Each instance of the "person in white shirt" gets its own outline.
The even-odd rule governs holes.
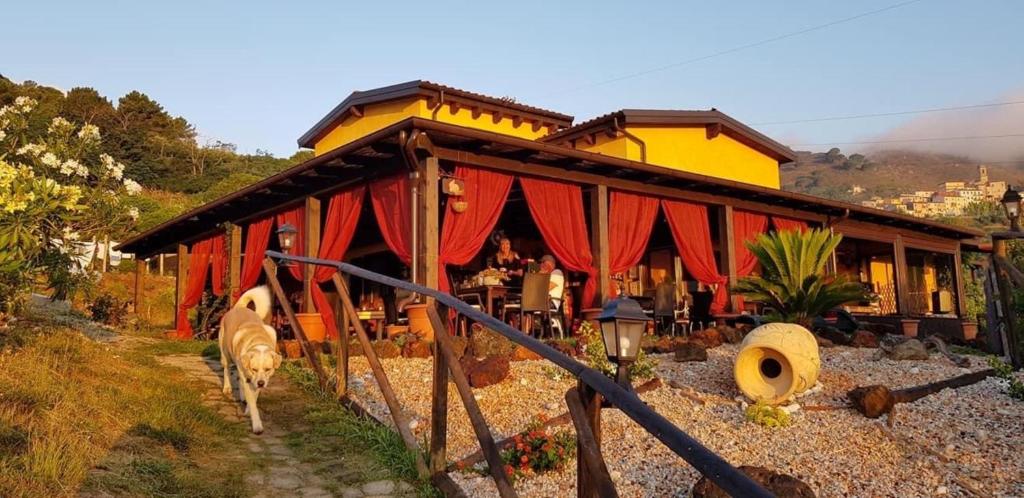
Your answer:
[[[540,261],[540,272],[550,274],[549,295],[555,308],[560,307],[563,296],[565,285],[565,278],[563,272],[556,267],[556,261],[554,257],[550,255],[544,255]]]

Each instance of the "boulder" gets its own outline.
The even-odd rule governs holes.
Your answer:
[[[348,351],[350,356],[364,356],[363,348],[360,342],[356,339],[352,339],[349,343],[349,347]]]
[[[451,341],[450,341],[454,353],[456,358],[461,359],[464,355],[468,347],[468,339],[463,336],[450,336]]]
[[[716,328],[708,328],[710,329],[701,330],[693,333],[690,337],[690,341],[702,344],[705,348],[710,349],[720,346],[723,342],[723,334]]]
[[[679,344],[675,350],[675,362],[681,362],[706,361],[708,357],[705,347],[699,343],[687,341]]]
[[[377,356],[382,359],[396,358],[401,355],[401,349],[395,342],[388,340],[381,340],[372,342],[372,347]]]
[[[649,354],[655,352],[654,347],[656,343],[660,338],[656,336],[644,334],[641,339],[641,348],[644,352]]]
[[[718,330],[725,342],[732,344],[737,344],[743,341],[744,334],[739,329],[726,325],[720,326],[714,328]]]
[[[817,335],[814,335],[819,347],[822,348],[830,348],[835,347],[835,344],[830,341],[829,340]]]
[[[929,355],[927,350],[922,342],[916,339],[910,339],[895,345],[886,355],[889,359],[896,360],[929,360]]]
[[[742,466],[738,469],[764,487],[773,494],[781,498],[815,498],[815,493],[807,484],[794,477],[784,474],[777,473],[762,467]],[[706,477],[702,477],[693,487],[692,494],[693,498],[727,498],[731,496]]]
[[[514,350],[517,345],[500,334],[485,327],[479,324],[473,324],[470,342],[471,352],[477,357],[496,356],[503,356],[510,355]]]
[[[521,345],[516,347],[512,354],[511,361],[516,361],[539,360],[543,358],[540,355],[529,349]]]
[[[873,386],[858,387],[848,392],[847,395],[853,406],[864,415],[870,418],[877,418],[892,411],[894,400],[889,389],[881,385],[871,385]]]
[[[866,348],[877,348],[879,345],[878,337],[874,334],[865,330],[858,330],[854,332],[850,345],[855,347]]]
[[[882,336],[888,334],[898,334],[897,327],[891,324],[881,323],[862,322],[859,324],[861,330],[866,330],[878,336]]]
[[[576,350],[575,346],[567,341],[559,340],[550,340],[545,342],[546,344],[556,350],[563,354],[570,356],[574,356],[576,354]],[[518,346],[517,350],[523,347],[522,346]]]
[[[481,358],[466,356],[460,361],[471,386],[475,388],[481,388],[501,382],[509,376],[510,370],[509,359],[505,356],[492,356]]]
[[[816,329],[816,334],[821,337],[826,339],[836,345],[848,345],[850,342],[850,337],[835,327],[829,326],[823,326]]]
[[[654,353],[669,353],[673,351],[675,346],[672,338],[667,336],[662,336],[654,343],[653,348]]]
[[[402,349],[402,356],[409,358],[429,358],[432,354],[432,349],[429,342],[422,340],[408,341]]]

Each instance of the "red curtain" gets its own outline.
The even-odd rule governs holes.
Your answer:
[[[445,212],[439,245],[439,290],[449,293],[450,287],[446,269],[447,264],[461,265],[468,263],[479,251],[497,222],[500,216],[512,184],[513,176],[487,170],[459,165],[455,167],[454,176],[464,181],[465,191],[463,198],[468,204],[467,210],[460,214],[451,209],[451,200]]]
[[[226,262],[227,258],[225,247],[226,237],[222,235],[212,238],[210,262],[211,270],[212,290],[215,296],[223,296],[225,288],[225,274],[227,270]]]
[[[800,220],[778,216],[772,216],[772,223],[777,231],[781,231],[796,230],[805,231],[809,228],[807,222]]]
[[[364,186],[334,194],[329,202],[326,221],[318,254],[320,259],[342,260],[350,244],[358,223],[365,190]],[[338,332],[333,309],[320,284],[329,280],[336,271],[332,266],[318,266],[314,274],[311,292],[315,307],[320,314],[329,338],[337,338]]]
[[[746,248],[746,243],[755,239],[758,234],[766,233],[768,226],[768,216],[746,211],[733,211],[734,248],[737,270],[737,277],[744,277],[750,275],[757,268],[758,262],[754,254]],[[736,296],[736,302],[739,311],[743,309],[745,300],[740,296]]]
[[[244,292],[255,286],[262,271],[262,263],[264,259],[264,254],[268,246],[274,222],[273,215],[253,222],[248,225],[244,250],[245,255],[240,273],[239,287],[234,298],[237,299]]]
[[[723,311],[728,300],[727,285],[728,277],[719,274],[714,254],[706,207],[702,205],[672,200],[661,201],[674,240],[687,272],[703,284],[718,286],[711,307],[712,313],[719,313]]]
[[[296,228],[297,232],[295,239],[294,246],[289,252],[290,255],[297,255],[301,256],[305,255],[304,241],[305,233],[304,206],[301,205],[292,209],[276,215],[277,226],[280,227],[286,224],[290,224]],[[299,263],[288,266],[290,273],[293,278],[299,281],[303,281],[303,265]]]
[[[191,247],[187,275],[178,275],[178,278],[186,278],[185,291],[181,300],[178,304],[176,323],[177,336],[181,339],[191,339],[194,333],[188,318],[188,310],[197,305],[201,299],[211,262],[215,254],[219,254],[218,260],[223,266],[224,235],[216,235],[196,242]],[[214,292],[221,296],[223,292],[223,269],[218,270],[214,269]]]
[[[610,270],[611,275],[625,272],[641,260],[648,243],[658,211],[659,205],[658,199],[651,197],[617,191],[611,191],[609,203],[609,232]],[[617,287],[613,283],[608,296],[615,295]]]
[[[411,263],[411,228],[410,180],[407,175],[401,174],[373,182],[370,186],[370,190],[372,205],[385,242],[393,253],[397,255],[400,260],[407,265]]]
[[[567,269],[587,273],[588,277],[583,290],[581,308],[592,307],[597,285],[597,270],[593,265],[593,260],[584,212],[581,187],[573,184],[530,178],[519,178],[531,214],[553,256]]]

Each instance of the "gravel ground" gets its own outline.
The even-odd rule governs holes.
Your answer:
[[[656,372],[668,385],[640,396],[646,403],[734,465],[757,465],[798,477],[810,485],[819,496],[1024,496],[1024,459],[1019,455],[1024,443],[1024,404],[1007,397],[1001,380],[990,378],[972,386],[944,391],[909,404],[897,405],[893,428],[888,427],[885,418],[871,420],[850,409],[806,410],[810,407],[846,405],[845,392],[858,385],[882,384],[892,388],[910,387],[986,368],[984,357],[971,357],[971,367],[962,370],[937,354],[927,361],[873,360],[875,350],[840,347],[822,349],[821,388],[797,400],[805,408],[795,412],[791,426],[771,430],[745,421],[731,373],[737,346],[724,345],[709,351],[708,362],[676,364],[668,355],[654,355],[661,360]],[[603,451],[621,496],[687,496],[700,474],[613,408],[602,413]],[[552,380],[546,361],[512,363],[512,378],[498,385],[474,391],[497,440],[513,434],[538,412],[555,415],[564,411],[563,392],[575,383],[572,379]],[[428,428],[431,360],[396,359],[383,362],[405,410],[415,416],[417,438],[425,438]],[[544,474],[515,484],[521,496],[569,496],[575,494],[575,461],[571,461],[561,473]],[[453,385],[449,386],[449,460],[475,452],[477,444]],[[353,395],[377,415],[387,419],[387,411],[363,358],[352,359]],[[452,477],[472,496],[497,496],[491,479],[457,471]]]

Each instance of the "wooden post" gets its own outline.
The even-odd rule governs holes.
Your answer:
[[[337,318],[339,326],[338,335],[339,342],[337,350],[336,375],[337,382],[336,391],[339,399],[343,397],[347,396],[347,392],[349,368],[349,358],[350,354],[349,347],[349,330],[350,324],[348,314],[339,306],[335,306],[336,311],[335,315]],[[340,278],[348,278],[343,276]]]
[[[565,396],[569,412],[577,434],[577,454],[578,462],[583,462],[583,466],[578,465],[578,469],[585,468],[585,473],[577,473],[577,482],[578,496],[584,487],[591,488],[587,491],[591,496],[610,497],[617,497],[618,495],[600,450],[600,441],[596,438],[591,425],[591,418],[580,397],[579,389],[569,389]]]
[[[602,307],[608,297],[611,285],[609,237],[609,198],[607,186],[603,185],[597,185],[590,192],[590,210],[592,231],[591,236],[591,249],[593,256],[593,263],[598,271],[598,282],[594,306]]]
[[[455,384],[459,395],[470,419],[472,427],[487,461],[490,474],[494,480],[499,494],[503,498],[518,496],[504,470],[504,465],[490,430],[473,393],[467,377],[455,355],[446,322],[439,315],[434,307],[430,305],[427,309],[429,319],[435,331],[435,344],[445,358],[452,380]]]
[[[907,271],[906,251],[901,234],[897,234],[894,243],[894,263],[895,279],[898,313],[904,316],[909,316],[910,312],[909,285]]]
[[[138,315],[142,307],[142,300],[144,285],[144,280],[147,262],[141,258],[136,261],[135,283],[134,287],[133,308],[134,313]]]
[[[957,310],[958,316],[962,319],[977,320],[977,316],[967,316],[967,303],[964,291],[964,281],[962,257],[960,244],[957,244],[953,264],[956,294],[957,298]]]
[[[236,295],[240,289],[241,252],[242,246],[242,227],[230,223],[227,227],[226,234],[228,245],[228,256],[227,291],[230,305],[235,304]]]
[[[1019,334],[1013,296],[1013,289],[1010,283],[1006,270],[999,261],[1001,259],[1005,261],[1008,256],[1007,240],[993,237],[993,258],[994,272],[996,279],[1005,326],[1007,349],[1006,353],[1010,358],[1014,368],[1024,367],[1024,358],[1022,358],[1021,341]],[[988,326],[993,329],[994,323]]]
[[[429,452],[430,458],[430,468],[431,474],[443,473],[447,471],[446,451],[447,447],[448,413],[448,397],[449,367],[446,356],[441,349],[440,342],[435,340],[433,344],[433,368],[431,406],[431,436]],[[435,333],[445,333],[446,329],[441,329]],[[438,313],[441,317],[447,313]]]
[[[421,172],[419,176],[421,183],[419,188],[418,243],[419,256],[416,263],[421,267],[413,270],[421,277],[415,281],[435,290],[438,286],[438,267],[440,219],[439,178],[439,160],[435,157],[428,157],[420,163]]]
[[[328,381],[326,373],[321,365],[319,355],[320,349],[311,344],[295,315],[293,308],[287,299],[276,275],[276,265],[270,258],[264,258],[263,267],[265,275],[273,293],[277,298],[287,317],[296,338],[299,342],[307,359],[318,379],[318,383],[321,389],[326,390]]]
[[[164,268],[165,256],[162,252],[158,257],[158,273],[160,277],[164,276]]]
[[[104,234],[103,246],[103,250],[101,254],[101,273],[106,273],[108,268],[109,255],[110,251],[109,242],[109,236]]]
[[[737,284],[737,268],[735,250],[735,234],[733,224],[733,207],[730,205],[722,205],[718,211],[719,240],[720,252],[720,273],[728,278],[727,284],[730,289]],[[733,312],[739,312],[735,296],[730,295],[729,310]]]
[[[576,388],[585,413],[585,419],[591,430],[593,442],[593,446],[599,454],[601,441],[601,411],[602,397],[589,386],[580,380]],[[586,462],[586,458],[577,458],[577,498],[597,498],[599,490],[594,486],[596,478],[590,474],[590,470]],[[570,414],[572,407],[570,405]]]
[[[331,278],[337,290],[345,311],[349,316],[368,363],[372,371],[390,412],[396,427],[406,446],[414,455],[419,477],[423,479],[428,478],[430,473],[424,461],[418,444],[409,426],[409,422],[378,358],[372,347],[369,337],[359,321],[357,311],[351,300],[347,285],[336,271]]]
[[[305,233],[301,234],[304,238],[305,257],[317,257],[319,252],[321,208],[319,199],[310,196],[305,199],[304,217]],[[307,264],[303,266],[303,295],[299,312],[306,313],[316,313],[312,297],[312,286],[316,284],[312,281],[316,270],[316,265]]]
[[[175,318],[174,322],[176,330],[181,324],[178,323],[178,309],[184,298],[185,289],[187,284],[187,274],[189,253],[188,252],[188,246],[184,244],[179,244],[177,250],[177,266],[176,281],[175,304],[174,314]]]

